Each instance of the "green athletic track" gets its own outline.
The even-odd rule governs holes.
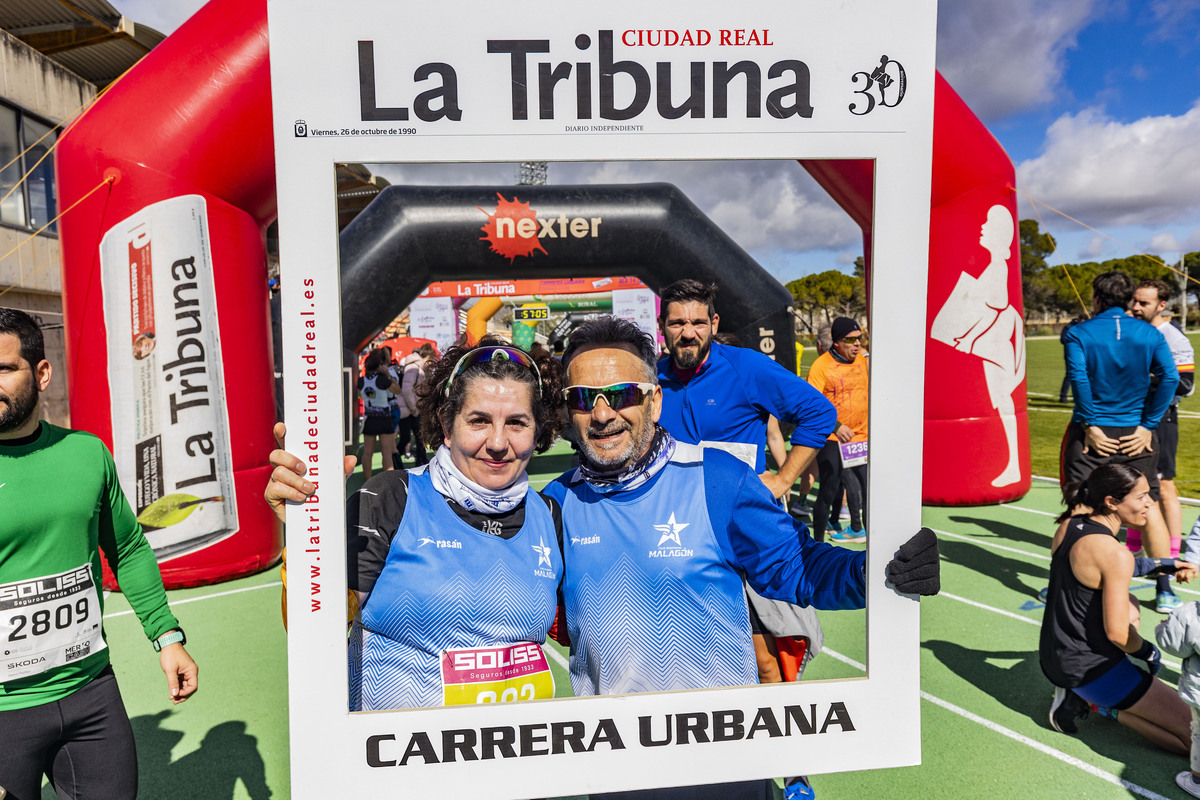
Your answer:
[[[922,766],[814,777],[818,798],[920,799],[1185,797],[1174,783],[1174,773],[1187,768],[1186,758],[1164,754],[1109,719],[1088,718],[1076,738],[1054,732],[1046,720],[1051,691],[1037,664],[1036,649],[1041,610],[1035,593],[1047,583],[1049,542],[1058,505],[1057,485],[1036,480],[1029,496],[1005,506],[924,509],[924,523],[942,534],[943,592],[921,603]],[[107,599],[105,625],[117,673],[138,742],[142,798],[182,800],[284,799],[289,797],[286,637],[280,623],[278,570],[241,580],[169,593],[174,611],[189,634],[188,648],[200,666],[200,691],[191,701],[172,709],[157,659],[121,594]],[[823,613],[827,650],[810,665],[805,679],[857,676],[864,657],[864,615],[860,612]],[[564,444],[531,464],[535,487],[540,487],[570,464]],[[1149,638],[1161,617],[1148,604],[1143,611],[1142,633]],[[1168,657],[1161,676],[1173,685],[1178,677],[1178,662]],[[1135,581],[1135,594],[1150,604],[1154,593],[1150,583]],[[1185,532],[1197,517],[1197,508],[1185,506]],[[1178,587],[1183,599],[1200,600],[1200,591]],[[569,693],[568,677],[559,669],[556,682]]]

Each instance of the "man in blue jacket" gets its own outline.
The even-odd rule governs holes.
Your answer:
[[[1062,337],[1075,405],[1072,417],[1066,431],[1061,453],[1060,477],[1063,482],[1083,481],[1097,467],[1106,463],[1126,463],[1138,469],[1148,480],[1154,500],[1161,499],[1157,474],[1158,446],[1156,430],[1175,393],[1180,378],[1166,340],[1154,326],[1125,314],[1134,293],[1134,282],[1122,272],[1114,271],[1098,275],[1093,282],[1093,317],[1074,326]],[[1144,542],[1151,557],[1165,558],[1170,555],[1169,535],[1157,503],[1151,507]],[[1151,382],[1159,381],[1151,393]]]
[[[826,609],[861,609],[865,603],[865,553],[816,542],[781,507],[747,464],[726,453],[682,443],[659,425],[664,396],[657,386],[654,343],[632,323],[606,316],[577,328],[562,359],[567,371],[567,405],[580,449],[581,466],[565,474],[543,491],[561,505],[565,535],[563,593],[571,645],[571,679],[576,695],[660,691],[755,684],[757,677],[741,574],[763,596]],[[936,538],[925,528],[904,545],[887,568],[888,579],[900,592],[934,594],[939,584]],[[762,780],[712,787],[689,787],[653,793],[656,800],[689,800],[717,795],[728,800],[771,798],[771,783]],[[636,792],[605,795],[608,800],[652,796]]]
[[[680,441],[727,450],[750,464],[775,497],[784,497],[806,466],[811,463],[837,425],[837,414],[832,404],[804,380],[760,352],[713,343],[712,337],[720,324],[714,303],[717,287],[686,278],[661,290],[660,326],[670,355],[658,362],[657,371],[663,399],[661,425]],[[770,416],[796,426],[790,438],[791,450],[776,474],[765,470],[766,423]]]

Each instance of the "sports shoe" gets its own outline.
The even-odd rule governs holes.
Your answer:
[[[865,543],[867,538],[865,529],[860,531],[851,530],[839,531],[830,534],[829,539],[834,542],[841,543]]]
[[[1156,594],[1156,611],[1161,614],[1169,614],[1184,603],[1177,595],[1172,592],[1161,592]]]
[[[1056,686],[1049,714],[1049,718],[1052,728],[1061,733],[1073,734],[1077,732],[1076,720],[1087,718],[1089,712],[1089,708],[1085,701],[1069,689]]]
[[[1038,600],[1044,604],[1048,601],[1048,587],[1045,587],[1038,591]]]
[[[1177,774],[1175,779],[1178,786],[1193,797],[1200,798],[1200,780],[1197,780],[1191,771],[1184,771]]]
[[[801,776],[791,780],[795,781],[784,787],[783,800],[813,800],[815,793],[805,776]],[[1183,774],[1191,776],[1191,772]]]
[[[839,512],[838,517],[839,521],[845,522],[850,520],[850,513],[847,506],[843,505]]]

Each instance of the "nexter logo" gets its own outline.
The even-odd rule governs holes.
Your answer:
[[[569,217],[563,214],[541,218],[528,202],[521,202],[515,195],[511,202],[498,193],[498,203],[494,213],[478,209],[488,215],[488,221],[480,230],[485,234],[480,240],[489,242],[491,251],[511,260],[518,256],[531,256],[536,250],[548,255],[547,251],[542,245],[542,239],[598,238],[598,230],[603,217]]]

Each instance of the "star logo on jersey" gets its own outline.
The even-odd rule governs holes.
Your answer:
[[[661,547],[664,543],[673,542],[676,547],[682,547],[679,533],[691,523],[677,523],[675,517],[674,513],[672,513],[667,523],[653,526],[661,535],[657,547]]]
[[[545,543],[541,536],[539,539],[539,545],[533,545],[532,547],[538,555],[538,562],[537,567],[545,566],[549,567],[553,566],[550,558],[551,550]]]

